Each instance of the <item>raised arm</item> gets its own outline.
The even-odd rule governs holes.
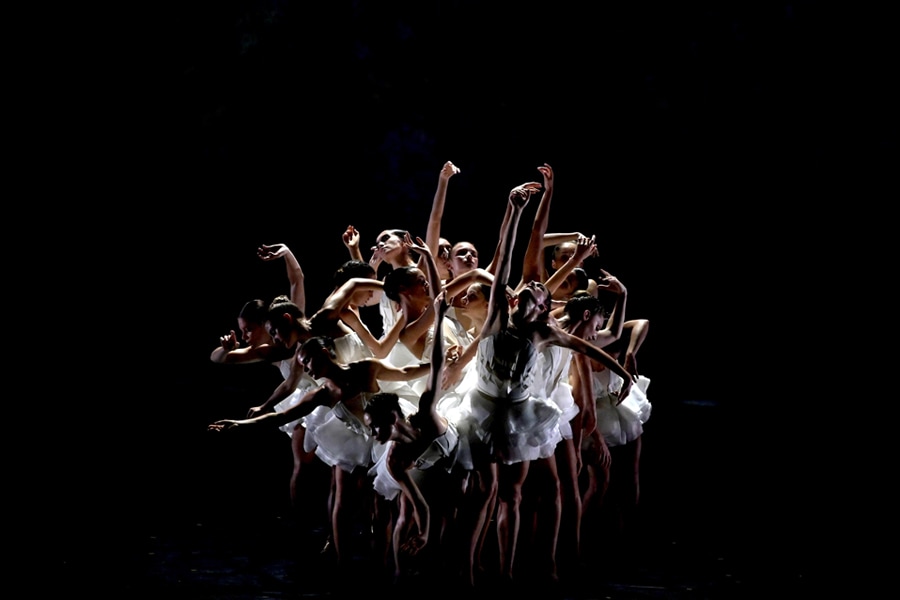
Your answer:
[[[290,286],[290,300],[299,307],[302,312],[306,313],[305,276],[299,263],[292,251],[284,244],[275,244],[271,245],[261,245],[257,251],[258,256],[264,261],[270,261],[283,258],[285,262],[287,274]]]
[[[508,197],[509,219],[505,217],[501,227],[497,252],[497,264],[488,305],[488,312],[484,330],[494,332],[505,326],[505,321],[508,314],[507,284],[510,275],[513,250],[518,226],[522,212],[531,195],[541,189],[541,184],[534,182],[529,182],[512,189]]]
[[[493,276],[496,273],[500,258],[500,242],[498,238],[498,242],[495,248],[495,252],[490,262],[485,270]],[[504,226],[508,225],[512,216],[512,210],[511,205],[507,203],[501,226],[501,232]]]
[[[625,316],[627,297],[627,289],[617,278],[606,271],[601,269],[602,277],[598,283],[598,289],[604,289],[616,294],[616,300],[607,322],[606,327],[603,331],[607,331],[610,338],[609,343],[620,339],[622,335]],[[607,344],[597,343],[598,346],[603,347]]]
[[[411,237],[407,232],[404,242],[410,249],[416,252],[420,255],[420,267],[424,270],[426,278],[429,284],[429,294],[433,300],[437,295],[441,289],[441,281],[432,251],[428,245],[419,237],[415,238],[414,244]]]
[[[420,264],[424,269],[426,279],[429,285],[428,290],[430,296],[433,300],[441,290],[441,283],[435,262],[430,250],[421,238],[416,237],[416,243],[413,243],[408,233],[404,242],[410,249],[420,253]],[[433,326],[434,320],[433,306],[429,306],[425,312],[416,319],[408,323],[400,335],[400,340],[418,356],[420,351],[413,349],[425,333]]]
[[[309,320],[318,328],[319,323],[331,320],[340,320],[357,334],[362,342],[370,349],[373,355],[378,358],[386,357],[399,339],[399,334],[406,322],[405,315],[401,312],[397,320],[381,339],[376,338],[368,327],[350,306],[350,302],[356,293],[362,291],[383,291],[383,282],[375,279],[360,277],[355,277],[348,280],[331,293],[321,307]]]
[[[576,242],[576,252],[558,269],[546,280],[545,284],[548,290],[551,294],[556,291],[574,269],[580,265],[585,258],[596,252],[596,246],[595,235],[588,239],[584,236],[580,236]]]
[[[362,255],[359,245],[360,239],[360,235],[353,225],[349,225],[342,235],[342,240],[349,253],[351,259],[366,262]]]
[[[370,350],[375,358],[384,358],[388,356],[400,338],[401,333],[407,324],[405,311],[400,310],[395,321],[381,339],[376,338],[368,327],[357,314],[348,308],[341,313],[341,318],[345,324],[355,331],[362,341]]]
[[[426,230],[425,243],[429,248],[433,256],[443,259],[440,254],[440,241],[441,225],[449,180],[454,175],[459,173],[461,170],[448,160],[442,167],[439,175],[437,187],[434,195],[431,212]]]
[[[341,313],[348,307],[355,294],[360,291],[370,291],[375,292],[383,290],[383,282],[379,280],[363,277],[354,277],[349,279],[331,293],[326,299],[321,306],[310,318],[311,322],[315,319],[323,319],[336,321],[341,318]]]
[[[543,176],[543,182],[544,190],[536,211],[533,225],[526,250],[523,263],[522,278],[519,287],[530,281],[546,282],[548,278],[543,258],[543,251],[544,247],[543,238],[548,226],[550,209],[553,192],[554,178],[552,168],[546,163],[537,169]]]
[[[476,268],[462,274],[443,284],[443,289],[446,294],[447,298],[453,298],[461,293],[465,293],[470,285],[477,282],[481,282],[490,286],[493,282],[494,278],[486,269]]]

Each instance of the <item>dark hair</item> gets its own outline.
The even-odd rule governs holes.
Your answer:
[[[300,347],[300,351],[308,351],[310,346],[316,346],[320,349],[328,351],[332,358],[336,358],[336,351],[333,338],[326,336],[313,336],[303,342]]]
[[[573,321],[580,321],[584,311],[589,311],[592,315],[598,313],[602,308],[602,303],[590,293],[585,290],[578,290],[567,300],[564,309],[565,314]]]
[[[491,285],[483,281],[474,281],[469,287],[477,288],[478,291],[486,301],[490,299]]]
[[[409,286],[415,279],[414,271],[418,269],[416,266],[403,266],[391,270],[385,277],[383,283],[383,292],[391,301],[400,302],[400,288]]]
[[[349,280],[353,278],[365,278],[376,279],[376,271],[368,262],[357,260],[348,260],[337,269],[333,275],[333,283],[335,288],[340,287]]]
[[[577,281],[575,291],[583,290],[588,290],[589,278],[586,271],[581,267],[575,267],[572,271]]]
[[[261,324],[266,321],[268,314],[268,310],[264,300],[260,299],[254,299],[245,303],[238,314],[238,318],[244,319],[246,321]]]
[[[402,412],[399,401],[399,397],[396,393],[390,392],[380,392],[373,395],[369,400],[363,410],[372,416],[374,420],[382,417],[389,416],[394,412],[402,415]]]
[[[288,324],[286,319],[284,319],[285,312],[298,321],[302,320],[304,316],[303,311],[285,295],[278,295],[269,305],[266,318],[275,329],[284,329]]]
[[[554,259],[558,259],[564,245],[575,245],[577,248],[577,244],[573,241],[564,241],[557,244],[552,247],[551,256]]]

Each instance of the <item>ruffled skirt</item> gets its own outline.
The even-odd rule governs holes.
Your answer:
[[[532,396],[520,400],[496,399],[484,393],[477,388],[473,388],[467,393],[458,410],[459,419],[456,423],[460,436],[457,461],[463,468],[474,469],[474,455],[486,450],[493,459],[508,464],[547,458],[553,455],[557,444],[562,440],[560,425],[562,411],[552,401]]]
[[[339,401],[334,407],[320,406],[313,410],[303,421],[306,431],[304,442],[304,450],[311,453],[314,449],[317,457],[330,466],[337,466],[350,473],[357,467],[369,468],[374,463],[374,439],[370,434],[369,429]]]
[[[455,462],[455,456],[458,445],[459,436],[455,425],[449,424],[448,429],[444,434],[435,439],[429,447],[417,460],[409,472],[412,479],[420,485],[425,476],[426,471],[436,465],[441,465],[437,468],[445,468],[449,473]],[[374,465],[370,468],[368,473],[375,491],[387,499],[392,500],[403,490],[390,472],[387,463],[387,448],[396,442],[391,441],[383,445],[383,449],[378,451],[378,457]]]
[[[616,406],[618,398],[608,390],[604,390],[596,397],[597,429],[599,433],[603,435],[608,446],[624,445],[637,439],[643,432],[643,425],[650,417],[652,406],[647,397],[647,390],[651,381],[646,377],[640,375],[637,381],[633,383],[626,398]],[[620,378],[617,385],[613,384],[613,392],[622,387]],[[585,437],[585,444],[590,441]]]

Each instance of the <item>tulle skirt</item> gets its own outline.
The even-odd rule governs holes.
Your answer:
[[[414,465],[409,471],[410,476],[416,483],[421,485],[427,471],[433,467],[442,468],[449,472],[453,468],[459,437],[455,425],[449,424],[448,429],[444,434],[435,439],[426,451],[419,457]],[[387,499],[392,500],[403,490],[390,472],[387,463],[388,448],[396,442],[390,441],[378,453],[378,457],[368,473],[375,491]]]
[[[573,439],[573,432],[571,424],[571,420],[577,416],[580,411],[579,407],[575,402],[571,385],[567,383],[560,383],[553,391],[549,398],[561,411],[559,422],[560,433],[563,439]]]
[[[603,436],[608,446],[624,445],[637,439],[643,432],[643,425],[650,417],[652,406],[648,399],[647,392],[650,382],[649,378],[640,375],[637,381],[633,383],[626,398],[616,406],[618,397],[610,393],[609,389],[602,389],[600,394],[596,394],[597,430]],[[613,379],[611,387],[614,392],[621,388],[621,379],[611,373]],[[585,437],[585,443],[590,443],[589,439]]]
[[[532,396],[514,402],[507,399],[496,399],[482,392],[477,387],[469,390],[458,409],[458,419],[456,425],[460,435],[456,460],[463,468],[474,469],[475,456],[485,451],[495,460],[508,464],[551,457],[558,443],[562,440],[560,425],[562,411],[552,401]]]
[[[357,467],[369,468],[374,463],[374,439],[365,425],[339,401],[334,407],[320,406],[313,410],[303,421],[306,431],[304,442],[304,450],[309,453],[314,450],[317,457],[330,466],[337,466],[350,473]]]

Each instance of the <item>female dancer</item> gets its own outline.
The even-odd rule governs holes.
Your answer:
[[[326,336],[314,336],[301,343],[296,360],[318,383],[317,387],[305,393],[299,402],[282,412],[270,412],[242,420],[219,420],[209,425],[210,431],[231,431],[241,428],[268,426],[277,427],[289,422],[301,420],[306,433],[302,440],[305,452],[315,452],[316,456],[332,468],[334,490],[331,511],[332,536],[338,567],[345,566],[344,542],[348,539],[354,508],[359,508],[361,497],[354,493],[364,490],[365,476],[374,462],[372,437],[364,422],[363,408],[367,399],[380,390],[379,381],[395,381],[406,380],[425,375],[431,366],[427,363],[398,368],[382,359],[370,357],[346,364],[338,362],[332,340]]]
[[[650,379],[637,373],[636,355],[649,330],[649,319],[635,319],[623,322],[621,337],[604,348],[612,355],[623,360],[625,369],[637,380],[627,393],[620,388],[621,379],[602,365],[591,361],[591,386],[596,405],[597,428],[583,443],[587,478],[583,494],[585,513],[583,531],[587,539],[603,538],[599,545],[594,543],[594,552],[600,546],[622,548],[634,540],[640,494],[640,459],[644,425],[650,417],[652,406],[647,396]],[[604,461],[604,454],[610,457]],[[607,535],[598,535],[601,531]]]
[[[444,537],[453,521],[458,493],[461,489],[454,467],[458,433],[454,424],[437,412],[437,400],[441,394],[441,373],[444,363],[442,322],[448,308],[442,292],[435,301],[435,336],[431,348],[431,370],[415,413],[406,416],[395,393],[376,393],[365,407],[366,421],[378,441],[386,444],[386,450],[369,472],[376,492],[390,500],[399,497],[399,508],[393,539],[394,572],[395,582],[405,572],[404,563],[420,552],[427,543],[432,547],[428,558],[418,564],[429,568],[439,566]]]
[[[584,340],[552,325],[549,320],[551,296],[542,282],[530,280],[519,292],[512,309],[507,298],[507,289],[515,235],[522,212],[531,195],[541,189],[540,183],[532,182],[514,188],[509,195],[510,219],[504,219],[500,234],[497,270],[491,291],[488,313],[476,355],[477,385],[467,392],[464,402],[466,414],[457,425],[468,446],[466,454],[460,441],[460,460],[478,476],[471,487],[473,504],[464,528],[468,537],[467,583],[475,586],[475,553],[491,496],[496,489],[498,500],[497,526],[500,576],[511,581],[519,527],[519,510],[523,485],[531,460],[550,457],[561,438],[559,426],[560,410],[549,400],[533,395],[538,355],[548,345],[567,347],[597,360],[623,376],[627,387],[631,382],[628,373],[610,356]]]
[[[292,358],[292,354],[272,343],[272,339],[265,326],[268,306],[263,299],[254,299],[245,303],[237,317],[238,330],[245,345],[241,347],[234,329],[220,337],[220,344],[211,352],[210,359],[213,363],[238,364],[260,362],[264,361],[276,364]],[[289,297],[301,310],[305,311],[306,296],[305,291],[305,278],[302,268],[290,248],[283,243],[268,245],[262,244],[257,250],[257,255],[265,262],[281,259],[285,261],[290,293]],[[286,375],[287,365],[280,366],[282,375]]]

